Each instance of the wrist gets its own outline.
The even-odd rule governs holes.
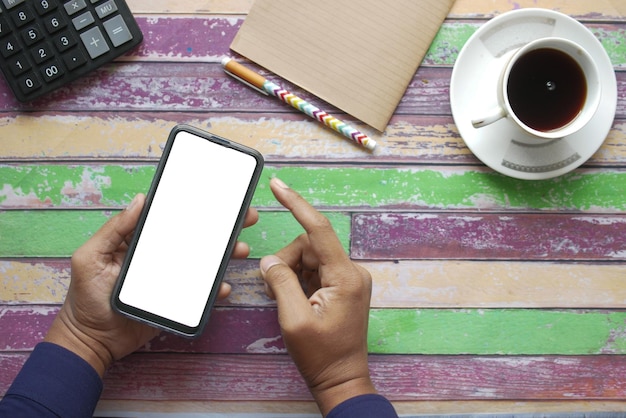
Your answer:
[[[44,338],[44,341],[58,345],[74,353],[80,357],[93,367],[101,378],[113,361],[111,353],[93,338],[81,331],[79,327],[75,326],[63,309],[61,309]]]
[[[377,392],[369,376],[365,376],[345,381],[335,385],[323,388],[310,388],[311,392],[323,416],[326,417],[333,408],[345,401],[360,395],[369,394],[376,394]]]

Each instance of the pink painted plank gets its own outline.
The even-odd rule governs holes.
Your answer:
[[[72,111],[76,112],[121,110],[128,111],[194,111],[201,109],[216,111],[257,112],[261,109],[265,112],[274,112],[286,114],[295,114],[300,112],[279,101],[260,94],[225,74],[220,64],[212,63],[171,63],[133,62],[108,65],[32,103],[20,104],[11,95],[4,81],[0,80],[0,111],[35,111],[53,108],[58,111]],[[394,116],[413,114],[438,116],[451,114],[449,99],[449,86],[452,68],[446,67],[420,67],[404,95]],[[321,105],[331,113],[342,115],[340,111],[290,83],[280,80],[283,85],[299,96]],[[626,71],[617,71],[618,91],[621,96],[626,95]],[[624,119],[626,115],[626,101],[619,100],[616,112],[617,119]],[[260,70],[261,73],[271,78],[269,72]]]
[[[626,356],[554,356],[500,357],[464,356],[370,356],[370,367],[373,379],[380,392],[395,401],[430,400],[620,400],[626,397]],[[310,401],[310,395],[288,355],[212,355],[148,354],[136,353],[115,364],[105,377],[104,399],[131,400],[251,401],[255,400],[278,401]],[[0,393],[4,393],[28,356],[23,353],[10,354],[2,353],[0,357]]]
[[[356,214],[353,219],[353,228],[351,244],[351,255],[357,259],[481,259],[552,260],[607,260],[626,261],[626,218],[620,215],[603,215],[509,214],[505,215],[491,214],[454,214],[372,213],[368,214]]]
[[[258,112],[260,108],[264,112],[301,113],[279,101],[260,94],[225,74],[219,63],[155,63],[137,62],[133,63],[117,63],[106,66],[32,103],[20,104],[12,98],[5,83],[0,81],[0,111],[45,109],[52,107],[58,111],[82,111],[86,109],[108,111],[115,109],[123,110],[194,111],[198,109]],[[408,90],[398,114],[450,114],[448,91],[451,69],[423,67],[417,72],[416,80]],[[289,83],[281,81],[283,85],[297,95],[314,102],[319,100],[303,90]],[[341,114],[336,108],[325,104],[325,109],[332,113]],[[271,77],[270,73],[252,65],[264,75]]]
[[[150,342],[144,351],[156,352],[221,353],[247,353],[284,351],[284,345],[282,341],[275,308],[246,308],[242,309],[224,308],[217,308],[212,311],[205,333],[199,339],[188,339],[165,333]],[[58,311],[59,306],[0,306],[0,344],[4,351],[29,351],[42,340]]]
[[[371,312],[368,345],[371,353],[422,354],[566,354],[572,355],[624,353],[623,327],[619,325],[626,317],[618,312],[593,311],[513,310],[436,310],[376,309]],[[163,333],[148,343],[141,351],[221,354],[255,354],[284,353],[285,349],[278,325],[276,307],[262,308],[214,308],[206,331],[198,339],[186,339]],[[0,308],[0,345],[5,352],[28,351],[40,342],[59,308],[53,306],[18,306]],[[497,331],[503,323],[516,323],[515,336]],[[578,335],[575,340],[570,335]]]

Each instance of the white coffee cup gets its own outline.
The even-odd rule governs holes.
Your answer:
[[[498,81],[497,105],[479,117],[472,120],[472,125],[476,128],[487,126],[505,117],[509,118],[522,129],[535,137],[547,139],[563,138],[577,132],[589,122],[598,109],[601,95],[601,85],[597,68],[592,58],[584,48],[569,40],[550,36],[533,41],[518,49],[506,63]]]

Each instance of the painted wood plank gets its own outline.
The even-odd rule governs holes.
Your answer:
[[[622,283],[624,267],[615,263],[574,263],[467,261],[422,260],[418,261],[403,260],[388,262],[359,262],[372,274],[373,284],[371,306],[375,308],[393,307],[398,308],[584,308],[626,309],[626,287]],[[60,304],[64,299],[70,280],[70,259],[42,259],[0,260],[0,303],[12,305],[21,304]],[[232,260],[224,280],[232,285],[232,296],[216,305],[230,307],[262,307],[275,306],[275,302],[267,297],[258,269],[258,259]]]
[[[253,0],[185,0],[181,1],[163,0],[127,0],[129,6],[134,13],[171,13],[176,14],[180,13],[189,14],[247,14],[253,4]]]
[[[538,356],[516,357],[444,356],[370,356],[370,368],[374,382],[379,391],[393,401],[430,400],[608,400],[620,401],[626,396],[626,384],[623,377],[626,373],[626,356]],[[115,364],[106,376],[103,399],[203,401],[310,401],[311,397],[289,357],[285,355],[218,355],[134,354]],[[0,366],[5,372],[0,378],[0,391],[4,391],[25,360],[26,354],[4,354],[0,355]]]
[[[62,88],[31,103],[23,104],[17,103],[11,96],[4,82],[0,82],[0,112],[26,111],[33,112],[53,108],[57,111],[83,112],[88,109],[92,111],[174,111],[195,112],[199,109],[218,112],[226,110],[257,113],[261,111],[291,114],[299,114],[297,110],[273,98],[265,96],[227,76],[219,63],[202,63],[190,62],[183,65],[179,62],[131,62],[110,64]],[[452,67],[433,67],[421,66],[415,74],[396,110],[395,115],[417,114],[438,116],[451,114],[449,102],[449,86]],[[354,124],[358,124],[354,119],[301,89],[287,83],[283,83],[286,88]],[[618,95],[622,95],[626,87],[626,71],[616,71]],[[618,99],[616,111],[617,118],[622,119],[626,116],[625,103]],[[617,52],[626,56],[626,50]]]
[[[138,14],[136,21],[144,34],[144,40],[139,47],[131,51],[119,60],[184,61],[191,59],[218,63],[224,55],[233,54],[228,48],[244,20],[239,17],[192,16],[186,15],[166,15],[145,17]],[[488,20],[479,21],[444,21],[425,56],[422,65],[453,65],[459,52],[472,34]],[[601,42],[615,66],[624,67],[624,40],[626,36],[622,23],[618,21],[599,23],[582,21],[583,23]]]
[[[621,237],[625,236],[626,218],[620,215],[573,215],[523,214],[507,215],[485,214],[415,214],[399,213],[354,215],[352,233],[350,233],[350,216],[339,212],[326,212],[346,248],[351,235],[351,256],[356,259],[375,260],[427,259],[528,260],[572,260],[623,261],[626,257],[626,247]],[[0,211],[0,257],[67,257],[94,233],[113,213],[108,211],[46,210],[40,211]],[[250,245],[253,258],[276,252],[304,231],[288,212],[263,212],[257,225],[243,231],[239,238]]]
[[[129,5],[134,13],[170,13],[201,14],[205,13],[218,14],[247,14],[254,0],[135,0],[128,0]],[[620,18],[626,14],[626,10],[620,2],[615,0],[601,0],[591,3],[586,0],[542,0],[540,6],[544,8],[558,10],[566,14],[593,19],[603,19]],[[521,8],[538,7],[536,0],[520,0],[513,2],[506,0],[494,0],[487,2],[478,2],[471,0],[456,0],[450,12],[450,17],[463,18],[477,17],[482,18]]]
[[[566,413],[552,414],[548,413],[536,414],[517,414],[513,413],[501,414],[486,414],[482,413],[478,415],[471,414],[457,415],[401,414],[401,418],[582,418],[622,418],[624,414],[613,412],[599,412],[584,414],[577,412],[575,413]],[[178,418],[223,418],[224,414],[218,413],[207,412],[201,413],[187,413],[183,412],[175,413],[151,412],[153,413],[143,413],[142,418],[168,418],[175,416]],[[240,414],[228,415],[233,418],[319,418],[319,413],[313,414],[295,414],[291,413],[283,414],[278,414],[274,412],[269,414],[258,412],[251,416],[247,414]],[[124,417],[128,417],[127,413],[108,413],[107,418]]]
[[[368,345],[370,353],[387,354],[459,355],[464,354],[491,355],[573,355],[626,354],[626,313],[602,311],[515,309],[371,309],[370,314]],[[142,351],[225,354],[259,354],[286,353],[277,322],[276,308],[218,308],[213,310],[205,332],[200,338],[191,340],[165,333],[150,342]],[[0,341],[4,351],[29,351],[43,338],[58,310],[57,306],[1,306],[0,313],[3,319],[0,323]]]
[[[0,161],[33,160],[44,162],[57,160],[70,161],[100,160],[157,161],[169,132],[176,123],[187,123],[248,145],[262,152],[268,161],[327,161],[330,154],[334,161],[372,162],[372,155],[301,114],[235,113],[228,114],[210,113],[200,116],[194,112],[166,113],[144,112],[112,113],[107,112],[70,114],[49,112],[44,114],[14,113],[0,115],[0,134],[12,141],[0,141]],[[464,144],[450,116],[397,115],[393,117],[384,134],[368,132],[380,145],[374,155],[377,162],[460,164],[481,164]],[[626,121],[617,120],[599,151],[588,161],[589,165],[617,165],[626,161]]]
[[[454,22],[444,22],[432,43],[422,65],[444,65],[453,66],[458,54],[469,38],[484,22],[472,22],[456,21]],[[590,23],[582,21],[583,25],[592,32],[601,43],[615,67],[624,68],[625,48],[624,41],[626,38],[626,32],[623,27],[616,28],[613,23]]]
[[[469,418],[462,414],[481,414],[476,418],[482,418],[487,414],[504,414],[503,418],[514,418],[506,414],[537,414],[532,418],[545,418],[545,415],[537,415],[539,410],[544,414],[559,414],[578,413],[577,418],[603,418],[593,416],[594,412],[601,411],[608,413],[622,413],[625,408],[626,402],[620,401],[596,401],[592,400],[578,401],[567,400],[561,401],[541,400],[543,401],[493,400],[481,401],[477,400],[463,401],[457,400],[453,402],[421,400],[419,401],[393,401],[394,407],[402,418],[416,413],[421,418],[434,414],[440,418],[444,415],[453,415],[457,418]],[[273,417],[282,417],[277,414],[315,414],[319,418],[319,413],[316,405],[311,401],[293,401],[284,403],[268,401],[223,401],[219,402],[203,401],[155,401],[101,400],[98,405],[96,416],[108,417],[112,413],[124,414],[157,412],[166,413],[178,413],[182,412],[193,413],[249,414],[274,413]],[[245,418],[253,418],[257,415],[246,415]]]
[[[0,211],[0,257],[68,257],[110,218],[119,211],[46,210],[42,211]],[[289,243],[304,231],[290,213],[284,212],[265,212],[257,224],[244,230],[240,236],[241,240],[247,242],[251,248],[251,257],[258,257],[275,252]],[[350,225],[350,215],[338,212],[324,212],[331,222],[347,251],[349,245]]]
[[[457,214],[374,213],[354,215],[350,255],[356,259],[419,259],[442,258],[495,260],[603,260],[624,261],[626,257],[626,243],[620,238],[626,235],[626,218],[621,215],[582,215],[496,214]]]
[[[252,202],[253,206],[259,208],[281,208],[269,189],[269,179],[277,175],[319,208],[363,209],[428,210],[442,209],[451,210],[579,211],[612,212],[626,210],[626,201],[623,196],[626,171],[621,169],[581,170],[553,179],[531,182],[510,178],[495,172],[464,167],[439,168],[435,166],[401,167],[329,166],[278,166],[270,164],[266,165]],[[125,163],[107,164],[90,164],[0,164],[0,208],[11,209],[55,208],[60,209],[117,208],[126,206],[136,193],[147,193],[157,164],[129,164]]]

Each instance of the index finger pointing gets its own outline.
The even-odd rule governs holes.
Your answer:
[[[328,264],[341,261],[345,261],[348,257],[329,220],[314,208],[301,196],[278,178],[273,178],[270,182],[270,187],[276,198],[285,208],[289,209],[298,222],[302,225],[309,237],[310,244],[317,255],[321,264]]]

